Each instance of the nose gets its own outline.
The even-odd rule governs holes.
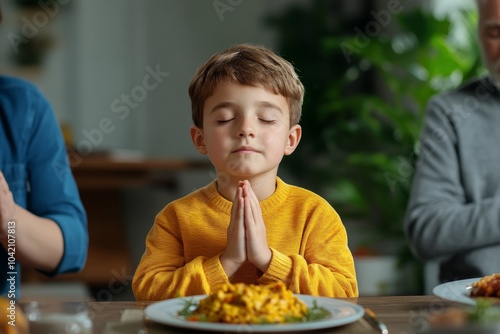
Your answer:
[[[240,125],[240,127],[238,131],[238,137],[244,138],[247,137],[255,137],[254,125],[253,125],[251,120],[247,119],[243,119]]]

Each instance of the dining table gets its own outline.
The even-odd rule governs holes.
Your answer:
[[[450,308],[463,308],[468,306],[433,295],[417,295],[415,296],[362,296],[355,298],[339,298],[340,301],[356,304],[364,309],[368,308],[388,330],[384,333],[398,334],[423,333],[435,334],[442,333],[455,333],[446,331],[441,332],[432,328],[429,321],[430,317],[443,313]],[[153,321],[145,317],[144,309],[156,302],[126,301],[84,301],[85,306],[92,321],[92,327],[89,333],[100,334],[150,334],[187,333],[200,332],[192,329],[166,325]],[[383,333],[381,329],[371,324],[365,315],[353,322],[337,326],[306,331],[310,333]],[[252,325],[241,328],[240,333],[253,333]],[[456,333],[479,333],[478,331],[471,331],[463,330]],[[495,327],[494,331],[484,333],[500,333],[500,328]],[[50,301],[55,304],[64,302]],[[39,334],[32,331],[31,334]]]

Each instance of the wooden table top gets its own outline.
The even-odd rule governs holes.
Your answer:
[[[114,189],[118,190],[126,186],[140,186],[157,185],[165,187],[171,187],[175,182],[175,173],[180,171],[189,170],[211,170],[212,166],[207,159],[199,160],[176,158],[158,158],[120,159],[104,156],[97,155],[88,157],[78,156],[69,157],[73,174],[80,190],[97,190]]]
[[[420,296],[396,296],[364,297],[341,299],[370,308],[387,327],[389,333],[428,333],[429,329],[428,316],[441,313],[451,306],[458,307],[467,307],[432,295],[424,295]],[[193,331],[155,324],[144,320],[142,310],[152,302],[119,301],[101,302],[90,301],[86,303],[93,321],[93,333],[98,334],[132,333],[136,334],[177,333],[189,333]],[[314,333],[379,333],[363,318],[355,322],[344,326],[307,332]]]

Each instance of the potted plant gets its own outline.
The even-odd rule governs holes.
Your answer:
[[[441,91],[455,87],[482,71],[480,50],[475,37],[475,13],[459,12],[466,33],[461,40],[453,39],[450,19],[440,19],[421,9],[400,12],[391,17],[391,32],[380,29],[379,34],[360,35],[376,17],[366,17],[359,21],[344,22],[339,18],[334,18],[328,1],[316,1],[309,6],[299,7],[295,5],[280,15],[269,18],[267,22],[279,32],[279,52],[296,66],[306,89],[301,123],[304,134],[299,149],[283,163],[283,169],[299,182],[325,197],[340,214],[347,226],[365,232],[353,251],[355,256],[367,254],[391,255],[395,257],[396,271],[411,271],[410,277],[417,278],[407,293],[420,293],[423,289],[422,264],[414,258],[407,244],[403,230],[403,221],[418,150],[418,138],[426,106],[430,98]],[[369,37],[364,43],[355,44],[363,37]],[[357,263],[364,259],[358,256]]]

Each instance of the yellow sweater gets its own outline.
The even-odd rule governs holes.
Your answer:
[[[219,259],[226,246],[226,235],[231,213],[232,202],[225,199],[217,192],[216,181],[182,198],[172,202],[159,212],[146,240],[146,249],[136,270],[133,280],[133,290],[137,300],[160,300],[181,296],[204,294],[210,293],[229,281],[262,284],[278,281],[282,281],[295,293],[334,297],[355,297],[358,293],[353,258],[347,244],[347,234],[339,216],[327,201],[311,191],[284,183],[281,179],[277,177],[277,188],[274,194],[260,203],[267,234],[268,244],[272,252],[272,259],[267,271],[263,273],[249,262],[245,264],[229,279],[225,273]]]

